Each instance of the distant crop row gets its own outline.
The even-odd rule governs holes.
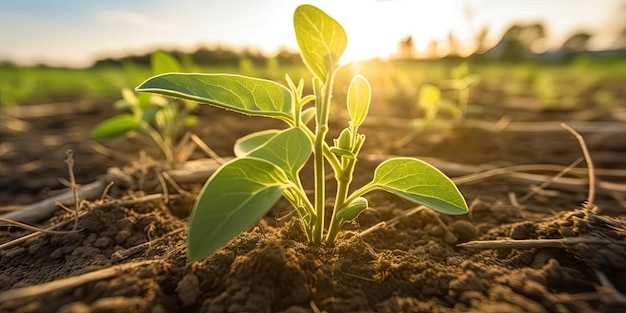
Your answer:
[[[539,98],[547,105],[552,105],[566,98],[573,103],[575,98],[582,95],[608,102],[613,98],[621,96],[614,90],[595,90],[597,86],[605,82],[623,81],[626,77],[626,61],[596,62],[580,60],[571,64],[550,65],[530,63],[509,64],[503,63],[470,63],[470,72],[481,77],[480,90],[498,90],[506,96],[525,95]],[[150,72],[150,68],[128,61],[122,66],[103,66],[87,69],[0,66],[0,106],[18,105],[82,99],[117,99],[121,88],[138,85]],[[338,73],[336,85],[347,85],[353,75],[357,73],[368,75],[372,84],[382,93],[378,95],[387,103],[413,106],[418,99],[421,86],[425,84],[431,84],[445,89],[445,81],[449,79],[452,70],[459,62],[448,61],[371,61],[345,66]],[[260,64],[244,60],[235,65],[203,67],[195,65],[188,67],[197,72],[210,72],[237,73],[280,81],[283,73],[288,73],[294,77],[307,78],[308,73],[303,65],[281,65],[275,61]]]

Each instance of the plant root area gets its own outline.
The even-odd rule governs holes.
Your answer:
[[[626,209],[625,205],[626,125],[608,114],[586,114],[579,112],[508,112],[513,118],[504,123],[495,116],[482,116],[451,128],[417,132],[401,114],[371,117],[361,131],[368,136],[355,175],[354,188],[370,180],[376,165],[387,157],[399,155],[424,158],[455,179],[470,207],[469,215],[446,216],[378,191],[367,195],[371,207],[345,227],[334,246],[308,244],[301,224],[286,202],[281,200],[262,220],[201,262],[189,262],[186,257],[187,217],[203,181],[172,182],[159,175],[167,169],[157,167],[158,151],[134,137],[95,142],[88,140],[89,128],[112,114],[109,102],[54,104],[74,109],[50,115],[33,114],[44,111],[34,106],[4,111],[8,126],[0,129],[0,206],[3,216],[28,209],[32,204],[67,191],[68,171],[65,149],[73,149],[75,179],[84,186],[113,172],[126,177],[90,198],[80,198],[79,213],[72,204],[57,206],[48,217],[27,223],[40,228],[57,227],[43,233],[0,222],[0,312],[441,312],[626,312]],[[284,127],[280,123],[261,118],[243,117],[201,105],[197,113],[202,124],[191,130],[223,158],[231,155],[233,140],[255,130]],[[589,173],[579,140],[558,126],[563,121],[581,133],[593,162],[595,181],[590,189]],[[311,168],[305,167],[303,181],[310,177]],[[197,150],[191,158],[207,157]],[[581,157],[572,169],[563,170]],[[327,181],[332,192],[333,177]]]

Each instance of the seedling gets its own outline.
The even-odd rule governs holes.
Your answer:
[[[175,155],[175,148],[176,142],[185,126],[196,124],[196,117],[191,115],[191,111],[197,107],[197,103],[187,102],[182,105],[175,101],[170,101],[165,97],[143,93],[137,94],[125,87],[122,91],[123,99],[114,103],[114,107],[119,110],[129,110],[131,113],[123,113],[108,119],[96,126],[92,131],[91,136],[98,139],[119,137],[133,131],[139,132],[151,138],[162,152],[168,165],[173,166],[176,160]],[[154,74],[175,71],[180,71],[180,64],[171,56],[163,52],[157,52],[151,57],[152,69]]]
[[[475,74],[471,74],[469,71],[469,65],[465,62],[452,69],[451,73],[452,79],[448,82],[450,86],[458,92],[458,106],[459,112],[458,117],[464,117],[467,113],[468,106],[470,93],[471,88],[480,82],[480,77]]]
[[[454,116],[459,117],[461,116],[461,110],[455,103],[442,97],[441,91],[437,86],[430,84],[425,84],[421,86],[419,93],[418,107],[424,112],[425,116],[424,120],[426,125],[435,121],[437,118],[440,112],[451,112]]]
[[[275,118],[285,122],[289,128],[282,130],[267,130],[251,134],[239,139],[235,145],[235,159],[223,164],[205,184],[196,201],[190,218],[188,236],[188,257],[192,260],[201,260],[258,221],[283,196],[294,206],[300,217],[309,241],[317,245],[324,241],[333,244],[342,226],[368,208],[368,200],[362,196],[375,189],[382,189],[412,202],[425,205],[445,214],[463,214],[467,212],[466,202],[453,182],[437,169],[419,159],[407,158],[390,159],[380,164],[375,171],[372,181],[350,193],[350,186],[359,154],[366,137],[358,131],[368,112],[371,96],[370,84],[363,76],[357,75],[352,79],[347,92],[347,104],[350,120],[330,146],[326,140],[334,78],[340,64],[339,60],[347,45],[347,36],[339,23],[319,9],[310,5],[300,5],[294,13],[294,28],[302,59],[312,75],[313,95],[303,96],[304,83],[301,79],[297,85],[286,75],[287,86],[272,81],[231,74],[192,74],[170,73],[151,77],[138,87],[137,91],[150,92],[199,102],[249,115]],[[330,165],[337,182],[334,206],[329,227],[325,233],[325,213],[326,193],[325,188],[326,163]],[[309,199],[301,183],[300,172],[312,155],[314,165],[314,200]],[[314,128],[307,125],[314,118]],[[305,109],[307,103],[314,104]]]

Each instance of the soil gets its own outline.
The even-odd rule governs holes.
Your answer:
[[[100,197],[84,201],[75,232],[71,222],[55,230],[67,232],[42,234],[0,249],[0,312],[462,312],[623,312],[626,308],[626,213],[624,189],[611,189],[625,184],[626,144],[623,131],[603,131],[599,128],[581,132],[594,162],[598,180],[609,185],[597,185],[593,203],[584,202],[590,198],[584,162],[566,176],[582,183],[570,188],[548,186],[538,191],[531,182],[509,174],[464,180],[458,185],[471,207],[468,216],[447,216],[423,209],[381,191],[368,194],[370,207],[353,223],[347,225],[334,246],[307,244],[301,225],[282,200],[261,221],[201,262],[188,262],[185,248],[186,221],[193,199],[171,188],[169,202],[160,198],[142,201],[143,197],[163,191],[158,183],[140,189],[135,185],[115,185]],[[62,183],[69,176],[64,151],[73,149],[75,174],[79,185],[95,181],[113,167],[125,168],[139,157],[140,148],[156,159],[159,152],[132,137],[96,142],[87,139],[90,128],[112,114],[111,101],[80,101],[27,107],[4,111],[5,127],[0,129],[0,205],[3,212],[22,210],[24,206],[68,190]],[[369,180],[377,163],[390,155],[422,157],[485,169],[524,164],[550,164],[565,167],[583,155],[579,143],[572,135],[558,127],[558,123],[623,124],[614,114],[591,111],[534,111],[493,106],[478,118],[492,126],[504,115],[511,117],[511,128],[517,122],[541,122],[553,128],[535,132],[531,126],[499,131],[467,123],[418,133],[408,127],[410,120],[400,112],[377,113],[362,130],[368,137],[355,176],[355,187]],[[260,129],[284,127],[277,121],[242,116],[202,105],[197,113],[203,123],[191,129],[221,156],[231,156],[234,139]],[[0,228],[0,243],[6,243],[30,233],[17,227]],[[73,214],[58,209],[52,218],[38,223],[42,227],[73,218]],[[179,187],[195,194],[202,184],[188,183]],[[538,170],[527,173],[552,177],[558,173]],[[496,247],[476,247],[477,241],[496,243]],[[526,242],[527,246],[510,246],[507,239]],[[526,200],[520,201],[531,189],[537,192]],[[55,114],[39,114],[52,106]],[[461,174],[443,169],[453,177]],[[203,157],[198,151],[192,158]]]

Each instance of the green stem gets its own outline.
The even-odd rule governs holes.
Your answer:
[[[326,240],[328,244],[333,245],[336,238],[344,222],[346,222],[337,217],[338,212],[346,203],[349,203],[357,197],[354,197],[348,202],[348,191],[353,178],[353,174],[357,159],[351,159],[341,158],[345,165],[340,172],[335,172],[337,183],[338,184],[335,204]],[[364,143],[365,137],[361,135],[362,136],[358,136],[358,140],[352,140],[356,143],[353,149],[353,154],[358,155]],[[357,135],[352,136],[356,139]],[[354,130],[356,134],[356,129],[354,129]]]
[[[336,174],[340,169],[341,165],[336,155],[330,151],[330,148],[326,142],[324,142],[323,149],[323,154],[326,159],[326,161],[330,164]],[[315,138],[315,134],[305,125],[304,124],[302,128],[307,134],[311,139],[314,143]]]
[[[314,145],[314,164],[315,186],[315,206],[316,216],[315,225],[313,231],[313,242],[317,244],[321,244],[324,225],[325,211],[325,180],[324,157],[322,152],[323,150],[323,144],[324,138],[328,130],[326,125],[318,126],[316,134],[316,139]]]
[[[157,145],[163,153],[166,158],[166,161],[171,167],[173,164],[174,157],[173,153],[172,148],[159,133],[159,132],[153,129],[147,122],[143,122],[142,127],[149,135]]]
[[[325,169],[324,164],[325,160],[324,153],[325,138],[328,131],[328,123],[335,70],[330,71],[326,81],[321,89],[322,95],[321,99],[316,100],[318,106],[316,119],[317,123],[314,145],[314,165],[315,187],[315,201],[316,217],[313,235],[313,242],[316,244],[321,244],[323,237],[323,231],[325,224]],[[319,96],[319,85],[316,87]]]

